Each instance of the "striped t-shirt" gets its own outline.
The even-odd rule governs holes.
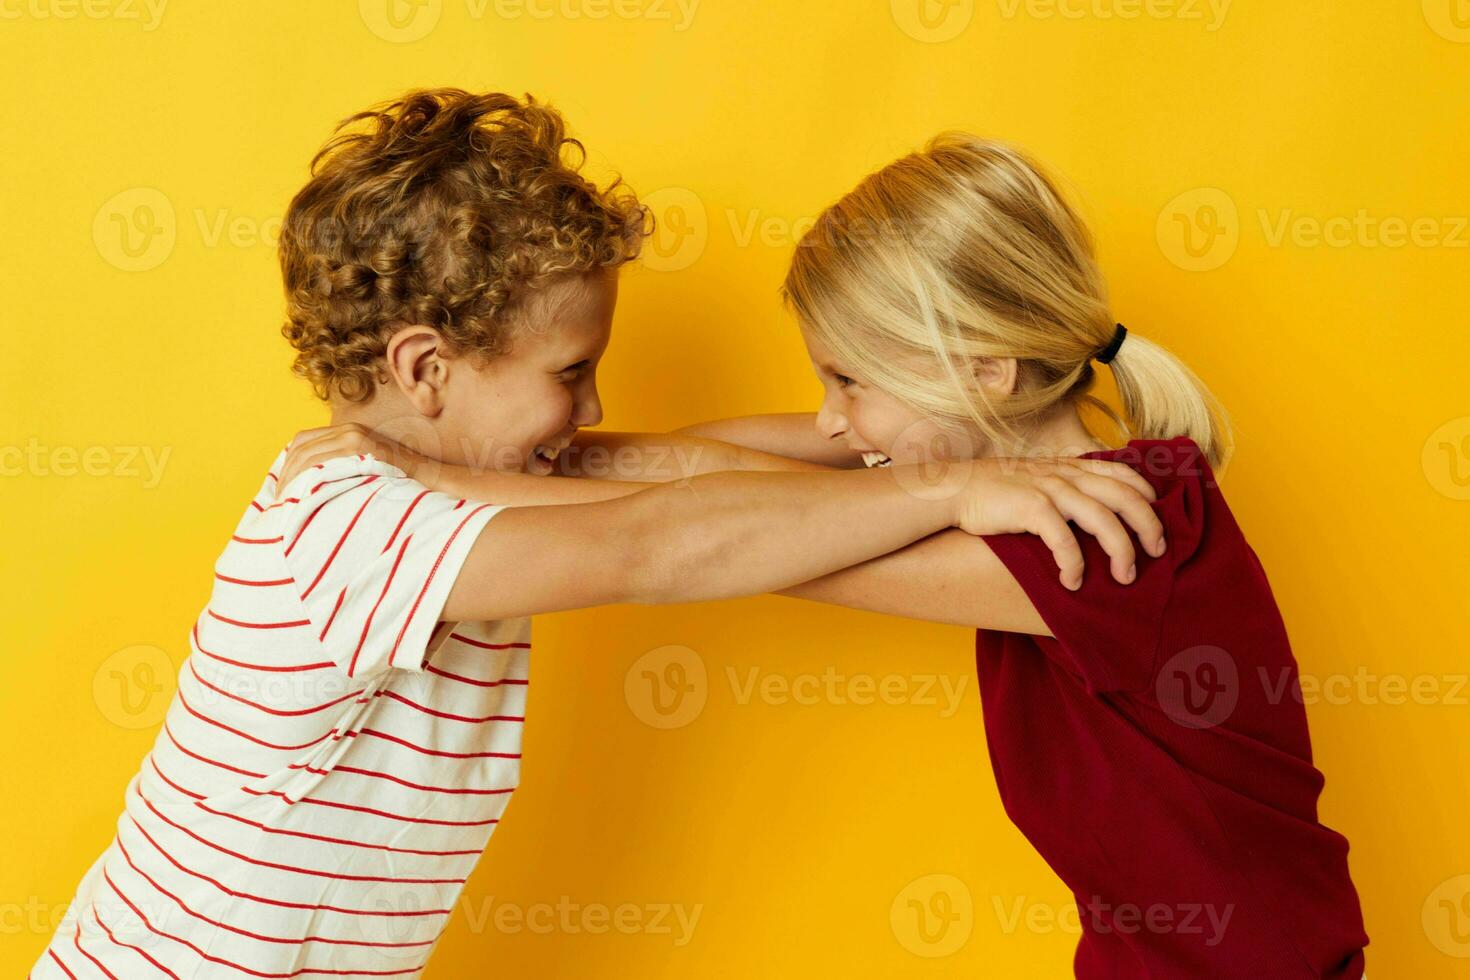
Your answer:
[[[337,457],[296,477],[274,504],[283,449],[215,565],[212,597],[189,631],[189,649],[162,730],[128,786],[115,838],[87,872],[58,931],[32,971],[33,978],[418,977],[460,893],[517,785],[527,690],[530,620],[440,623],[438,613],[479,531],[502,508],[431,491],[373,455]]]

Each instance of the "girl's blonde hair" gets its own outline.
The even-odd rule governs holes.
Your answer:
[[[1040,168],[1010,145],[962,133],[947,133],[871,175],[821,215],[800,242],[781,291],[806,330],[866,380],[950,428],[974,427],[997,446],[1022,441],[1026,425],[1042,418],[1061,402],[1088,403],[1104,413],[1130,438],[1192,437],[1214,468],[1222,466],[1229,452],[1229,424],[1224,410],[1193,372],[1167,350],[1131,331],[1110,364],[1122,402],[1122,418],[1090,393],[1096,377],[1090,359],[1109,344],[1116,328],[1087,228]],[[1017,389],[1009,398],[994,401],[969,372],[975,358],[1016,358],[1018,365]]]

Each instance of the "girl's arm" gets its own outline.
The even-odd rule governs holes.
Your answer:
[[[738,445],[715,436],[701,435],[682,430],[668,433],[647,433],[582,430],[575,435],[570,446],[558,456],[555,473],[562,476],[621,481],[654,482],[679,482],[704,473],[730,471],[819,470],[825,467],[750,446]]]
[[[738,417],[704,422],[674,430],[674,434],[717,440],[763,453],[836,468],[849,469],[862,467],[861,457],[839,442],[826,439],[817,432],[813,413],[782,413]]]
[[[882,556],[779,591],[781,595],[924,621],[1045,636],[1053,635],[1018,582],[983,539],[955,531],[944,531]],[[1150,542],[1149,536],[1139,534],[1141,541]]]

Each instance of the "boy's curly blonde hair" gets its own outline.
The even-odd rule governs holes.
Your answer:
[[[402,324],[435,326],[447,343],[447,356],[474,355],[483,361],[508,351],[518,311],[526,296],[563,277],[616,267],[637,257],[649,218],[645,209],[618,179],[602,190],[578,173],[586,155],[581,143],[566,136],[564,118],[550,106],[497,93],[472,94],[456,87],[414,91],[345,119],[311,162],[311,179],[293,198],[283,222],[278,251],[287,301],[287,319],[281,331],[297,352],[293,368],[326,401],[335,393],[354,403],[372,398],[389,337]]]

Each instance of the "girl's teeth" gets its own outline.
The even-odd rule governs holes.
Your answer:
[[[884,454],[877,452],[864,452],[862,457],[866,466],[870,467],[891,465],[891,459]]]

